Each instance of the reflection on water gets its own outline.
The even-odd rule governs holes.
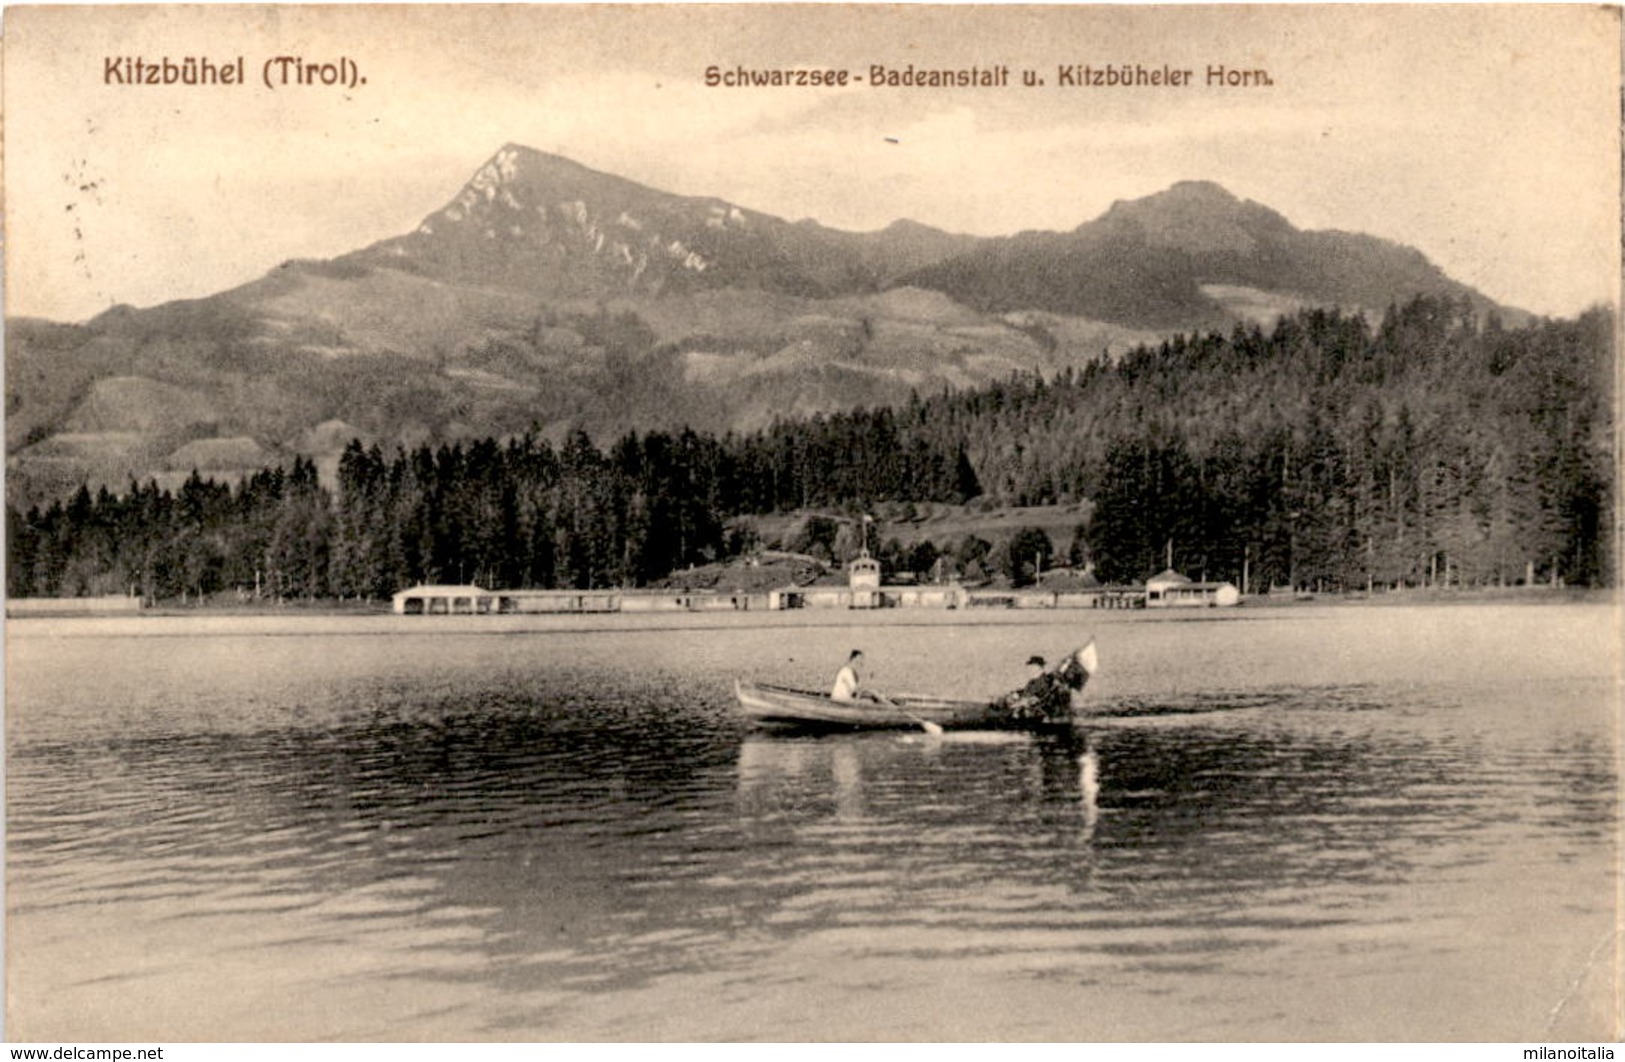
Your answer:
[[[1614,768],[1603,675],[1538,684],[1385,681],[1377,667],[1337,685],[1293,684],[1266,670],[1255,684],[1207,690],[1176,669],[1164,697],[1142,688],[1098,697],[1102,716],[1070,736],[892,734],[771,737],[743,731],[730,714],[713,634],[681,632],[557,637],[543,662],[527,638],[449,640],[432,656],[390,639],[357,639],[334,664],[321,664],[330,639],[290,639],[253,657],[201,647],[195,672],[170,662],[160,695],[142,686],[151,646],[89,640],[113,674],[91,682],[109,707],[45,680],[80,655],[24,646],[8,769],[8,893],[13,1037],[94,1039],[1583,1039],[1598,1035],[1611,925]],[[989,669],[1009,655],[1003,642],[963,640],[958,652]],[[1239,626],[1231,653],[1273,654],[1279,644]],[[1138,627],[1111,639],[1129,657]]]
[[[1071,829],[1082,842],[1090,839],[1097,817],[1099,759],[1085,735],[979,734],[972,732],[939,736],[882,734],[792,737],[748,736],[741,742],[738,763],[739,807],[743,825],[755,831],[817,826],[823,819],[852,824],[889,820],[890,825],[915,830],[983,823],[992,833],[1009,824],[1001,810],[1018,809],[1023,827],[1040,822],[1060,830]]]

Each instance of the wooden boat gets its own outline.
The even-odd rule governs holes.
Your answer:
[[[915,694],[895,694],[838,701],[823,693],[736,679],[735,690],[741,712],[751,722],[765,727],[807,729],[843,729],[1008,730],[1029,731],[1071,727],[1071,716],[1039,715],[1023,711],[1014,694],[991,701],[962,700]],[[1067,657],[1052,670],[1071,690],[1080,690],[1097,667],[1093,642]]]
[[[735,687],[740,709],[747,719],[762,726],[789,728],[866,729],[920,729],[927,724],[944,729],[985,729],[999,726],[1000,706],[989,702],[955,700],[907,694],[887,697],[884,701],[864,698],[838,702],[824,693],[736,680]]]

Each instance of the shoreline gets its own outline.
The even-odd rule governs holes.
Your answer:
[[[946,629],[1033,627],[1094,629],[1123,624],[1204,624],[1280,620],[1298,612],[1305,620],[1324,613],[1383,608],[1445,609],[1555,607],[1608,607],[1618,603],[1614,590],[1509,588],[1497,591],[1405,591],[1374,595],[1250,598],[1233,608],[1162,608],[1123,610],[1080,608],[980,608],[955,610],[926,608],[762,610],[637,613],[615,612],[408,616],[395,614],[380,604],[313,602],[294,605],[158,607],[136,613],[8,616],[7,625],[12,638],[132,636],[265,636],[323,634],[369,636],[505,635],[564,633],[617,633],[662,630],[708,630],[936,627]]]
[[[1411,588],[1371,592],[1357,591],[1338,593],[1256,594],[1244,597],[1239,605],[1227,609],[1176,607],[1107,610],[1091,608],[1011,608],[975,607],[966,609],[914,608],[844,609],[830,608],[673,612],[663,615],[748,615],[757,616],[807,614],[829,615],[922,614],[997,615],[1003,613],[1085,613],[1116,612],[1184,615],[1315,606],[1354,607],[1431,604],[1455,606],[1486,603],[1505,604],[1594,603],[1612,600],[1617,592],[1613,588],[1523,587],[1476,588]],[[321,599],[250,602],[222,601],[188,605],[164,603],[139,610],[141,616],[239,615],[244,616],[393,616],[389,602]],[[507,618],[587,617],[635,614],[608,610],[604,612],[504,613]],[[405,619],[463,619],[480,617],[435,615],[399,617]]]

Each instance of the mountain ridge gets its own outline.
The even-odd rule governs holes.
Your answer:
[[[968,252],[901,278],[901,282],[938,290],[987,313],[1034,309],[1101,319],[1162,331],[1221,328],[1235,321],[1235,312],[1203,291],[1204,285],[1268,290],[1301,302],[1375,313],[1416,294],[1464,299],[1477,311],[1522,319],[1521,312],[1497,304],[1464,284],[1452,280],[1415,249],[1375,237],[1336,230],[1299,230],[1274,209],[1237,197],[1212,181],[1183,181],[1148,197],[1114,202],[1102,215],[1067,232],[1036,231],[994,238]]]
[[[1417,250],[1362,234],[1296,229],[1283,215],[1207,181],[1183,181],[1150,196],[1120,201],[1074,229],[985,237],[951,233],[902,217],[873,232],[845,232],[809,219],[790,221],[715,197],[677,195],[510,142],[482,163],[454,195],[411,230],[330,259],[288,261],[250,282],[207,296],[140,309],[118,305],[79,325],[15,318],[7,332],[7,453],[12,482],[25,496],[54,497],[86,480],[122,487],[129,477],[174,475],[176,462],[256,452],[335,463],[338,445],[320,425],[344,423],[369,442],[392,445],[539,430],[559,435],[576,426],[601,435],[642,427],[750,430],[781,416],[902,402],[911,394],[979,384],[1019,371],[1051,373],[1181,332],[1226,329],[1316,304],[1375,314],[1416,294],[1447,295],[1482,313],[1517,314],[1447,277]],[[229,478],[247,470],[226,463],[200,471]]]

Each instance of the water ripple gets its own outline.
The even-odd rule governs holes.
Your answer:
[[[1329,976],[1409,978],[1419,996],[1446,971],[1520,976],[1504,948],[1529,924],[1584,951],[1611,916],[1607,878],[1618,787],[1606,714],[1586,715],[1604,680],[1521,688],[1365,680],[1307,686],[1278,671],[1230,688],[1100,691],[1096,712],[1076,736],[963,741],[901,734],[774,738],[747,733],[732,718],[717,673],[728,651],[698,637],[650,631],[619,642],[580,637],[539,665],[522,637],[456,640],[438,660],[378,638],[322,667],[310,644],[284,637],[257,662],[205,651],[193,681],[156,696],[140,684],[142,656],[121,643],[78,701],[59,691],[22,703],[8,766],[8,904],[21,954],[81,954],[74,969],[45,966],[22,1011],[48,1015],[91,992],[129,993],[173,1039],[265,1030],[165,1008],[163,998],[198,998],[218,963],[284,1013],[350,1014],[286,1028],[292,1038],[426,1035],[599,1037],[760,1035],[765,1012],[783,1035],[893,1036],[964,1027],[940,1002],[978,986],[1001,999],[993,1035],[1080,1037],[1313,1033],[1295,1018],[1338,994]],[[879,991],[944,1024],[864,1023],[864,999]],[[1567,876],[1604,886],[1542,894],[1519,883]],[[814,992],[845,1024],[813,1024],[796,1002]],[[1410,1024],[1354,1028],[1401,1038],[1429,1029],[1420,1010]],[[1486,1030],[1509,1034],[1518,1015],[1482,1014]],[[1183,1025],[1153,1017],[1177,1002]],[[928,645],[931,630],[893,633]],[[1012,636],[998,632],[980,666]]]

